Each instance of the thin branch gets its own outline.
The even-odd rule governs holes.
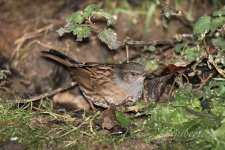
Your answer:
[[[213,73],[211,73],[207,78],[198,88],[198,90],[201,90],[208,81],[213,77]]]
[[[147,46],[152,45],[156,46],[161,45],[173,45],[175,41],[171,40],[172,41],[168,40],[158,40],[146,42],[144,41],[126,41],[126,40],[122,42],[121,45],[121,46],[128,45],[134,46],[132,45],[139,46]]]
[[[150,52],[148,47],[145,46],[142,50],[141,48],[141,51],[136,54],[132,55],[134,56],[129,57],[130,62],[131,61],[136,59],[140,57],[144,54],[148,52]],[[157,52],[161,52],[160,53],[164,51],[168,50],[168,49],[173,47],[173,45],[165,45],[164,47],[158,48],[157,47]],[[124,61],[121,63],[125,63],[128,61]]]
[[[26,33],[21,37],[17,39],[17,40],[13,43],[17,45],[16,51],[17,51],[21,48],[25,41],[27,41],[27,40],[35,38],[41,36],[40,34],[43,32],[45,32],[51,30],[53,28],[53,24],[51,24],[49,25],[44,27],[36,30],[37,31]]]
[[[165,23],[167,23],[166,20],[171,19],[173,17],[177,18],[180,22],[189,28],[191,28],[192,30],[193,26],[193,22],[192,22],[188,19],[187,18],[182,11],[176,9],[172,7],[171,7],[169,3],[164,3],[164,4],[162,3],[158,0],[157,0],[157,4],[162,7],[161,10],[162,15],[164,19]],[[167,27],[167,24],[165,24],[164,27]]]
[[[14,99],[9,100],[5,100],[3,98],[0,102],[13,103],[18,103],[16,104],[23,103],[27,103],[37,101],[43,99],[47,97],[49,97],[61,92],[73,87],[77,85],[77,83],[75,82],[71,82],[71,83],[67,85],[64,87],[56,89],[52,91],[48,92],[45,93],[31,98],[25,99],[18,99],[12,100]]]
[[[37,44],[47,49],[51,49],[58,50],[68,51],[68,48],[61,48],[57,47],[52,44],[47,44],[42,42],[38,40],[32,40],[34,41],[30,42],[28,46],[35,44]]]
[[[127,63],[129,63],[129,49],[127,44],[126,46],[126,51]]]
[[[48,114],[54,117],[61,118],[62,119],[66,119],[67,121],[71,120],[69,121],[73,121],[76,119],[71,117],[61,115],[56,113],[51,112],[47,112],[47,111],[40,108],[35,107],[31,107],[34,109],[38,111],[39,111],[44,114]]]
[[[193,40],[194,39],[194,35],[192,34],[176,34],[172,37],[177,41],[188,40]]]
[[[51,25],[48,25],[42,28],[35,30],[37,31],[25,33],[22,37],[19,38],[13,43],[17,45],[15,51],[14,51],[12,56],[15,58],[17,58],[19,55],[19,51],[24,45],[24,44],[27,40],[34,39],[41,36],[43,32],[44,33],[47,33],[50,29],[51,31],[54,25],[53,24],[49,24]]]

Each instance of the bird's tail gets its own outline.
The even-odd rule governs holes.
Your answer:
[[[78,63],[78,62],[63,54],[55,50],[51,50],[47,51],[42,51],[42,55],[43,53],[45,57],[50,58],[68,67],[71,67],[79,65],[81,63]]]

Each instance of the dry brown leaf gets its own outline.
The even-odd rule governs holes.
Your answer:
[[[103,129],[107,129],[109,130],[113,128],[114,126],[119,125],[117,121],[116,122],[115,109],[116,111],[115,107],[111,106],[113,107],[110,106],[108,109],[102,112],[103,120],[102,127]]]
[[[60,106],[58,107],[65,108],[67,110],[74,110],[81,109],[86,110],[90,109],[90,106],[88,102],[80,95],[76,96],[68,92],[63,92],[65,93],[60,93],[54,96],[53,98],[53,102],[55,106]]]

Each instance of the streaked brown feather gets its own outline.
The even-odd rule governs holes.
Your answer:
[[[132,66],[133,64],[132,63],[127,65],[128,66],[116,65],[109,65],[93,63],[79,63],[65,55],[60,53],[60,52],[52,50],[48,51],[49,52],[43,51],[44,56],[45,56],[54,60],[66,66],[71,70],[72,78],[77,81],[78,84],[85,97],[90,101],[99,106],[104,107],[108,107],[109,103],[111,103],[115,105],[118,105],[125,102],[133,93],[133,89],[137,89],[131,85],[136,85],[137,84],[130,83],[131,87],[127,86],[129,82],[125,83],[125,81],[122,77],[120,80],[120,76],[123,77],[127,77],[122,74],[118,74],[118,69],[124,69],[124,73],[125,72],[133,69],[130,67],[140,67],[138,66]],[[136,71],[140,71],[138,70],[133,70]]]

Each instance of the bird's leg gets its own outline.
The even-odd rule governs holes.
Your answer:
[[[88,101],[90,106],[93,112],[97,112],[97,110],[94,106],[92,102],[89,100]]]

